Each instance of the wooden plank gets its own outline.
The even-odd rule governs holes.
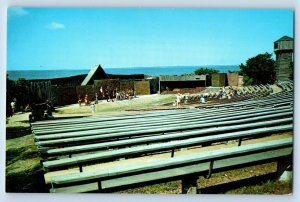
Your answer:
[[[239,147],[220,149],[212,151],[204,152],[197,154],[193,154],[184,156],[180,156],[175,158],[166,159],[163,161],[160,160],[156,161],[147,162],[142,165],[133,168],[134,172],[150,169],[156,169],[169,166],[173,166],[182,165],[190,163],[196,163],[201,161],[205,161],[216,160],[216,159],[229,157],[233,155],[241,155],[246,154],[250,152],[259,152],[263,150],[271,150],[275,148],[282,147],[290,147],[292,144],[292,138],[284,138],[286,139],[276,140],[260,143],[247,145],[243,145]],[[42,164],[47,168],[51,168],[59,166],[70,165],[74,164],[87,162],[93,160],[99,160],[102,158],[109,158],[115,155],[120,155],[120,150],[116,151],[111,151],[109,155],[108,152],[104,152],[97,154],[76,157],[71,159],[64,159],[45,162]],[[96,176],[100,177],[107,176],[112,176],[112,173],[117,174],[124,172],[128,172],[127,166],[122,168],[115,168],[118,170],[110,170],[108,174],[106,169],[104,172],[100,170],[100,173],[92,172],[92,176],[88,177]],[[126,152],[124,150],[127,150],[126,156],[132,154],[136,148],[124,149],[122,152]],[[76,176],[77,179],[79,175],[83,176],[86,174],[79,173],[81,174],[74,174],[71,176]],[[152,150],[151,146],[150,144],[148,150]],[[175,145],[177,142],[172,143]],[[147,149],[144,150],[147,151]]]
[[[118,187],[131,185],[139,183],[145,183],[150,181],[166,179],[167,178],[181,177],[197,173],[199,174],[206,175],[209,167],[209,162],[191,166],[187,166],[182,168],[168,169],[163,171],[159,171],[152,173],[140,174],[132,176],[124,177],[108,180],[102,181],[102,188],[105,189]],[[257,162],[277,158],[291,156],[291,148],[287,148],[289,149],[284,149],[276,151],[264,152],[262,153],[249,155],[241,157],[232,158],[224,160],[216,160],[215,165],[214,173],[220,172],[217,170],[223,170],[221,171],[227,170],[226,167],[231,169],[234,167],[242,168],[244,164],[245,165],[257,163]]]
[[[151,131],[157,129],[160,131],[164,131],[164,129],[168,128],[172,130],[171,127],[184,127],[188,126],[190,128],[191,126],[196,128],[207,127],[216,126],[216,124],[221,125],[228,125],[238,123],[236,122],[242,123],[255,120],[259,120],[278,117],[288,116],[292,116],[293,112],[289,109],[278,111],[259,112],[253,113],[249,112],[242,115],[229,116],[229,117],[225,115],[220,118],[213,116],[213,118],[206,120],[196,118],[188,121],[189,120],[181,121],[182,120],[174,121],[164,121],[153,123],[153,122],[142,124],[140,125],[137,120],[136,125],[133,125],[121,127],[98,129],[83,131],[71,132],[55,134],[45,135],[40,136],[36,135],[34,137],[36,141],[59,139],[73,137],[91,136],[93,135],[104,134],[108,135],[109,134],[119,133],[123,132],[142,131],[144,132],[146,130]],[[182,128],[179,129],[182,130]]]
[[[288,112],[284,113],[273,114],[264,116],[257,116],[252,118],[244,119],[229,121],[216,122],[206,123],[201,124],[196,122],[196,123],[191,122],[188,124],[182,126],[182,125],[167,127],[154,127],[150,129],[145,129],[123,132],[119,132],[108,134],[91,135],[87,136],[81,135],[84,137],[75,137],[71,136],[70,138],[65,138],[52,140],[48,140],[42,141],[39,138],[39,142],[35,143],[39,146],[47,146],[59,144],[63,144],[77,142],[97,140],[104,140],[118,138],[147,135],[152,134],[156,134],[172,132],[188,130],[193,130],[202,128],[213,127],[228,125],[245,123],[249,122],[254,121],[264,120],[273,118],[287,116],[291,116],[294,112]]]
[[[168,134],[154,136],[137,138],[133,139],[115,141],[99,143],[68,147],[51,149],[41,151],[43,155],[56,155],[71,154],[84,152],[89,151],[98,150],[117,147],[129,146],[148,143],[168,141],[176,139],[183,139],[196,137],[208,135],[213,133],[222,132],[227,132],[233,130],[243,130],[248,129],[254,127],[265,127],[267,126],[285,124],[293,121],[293,118],[286,118],[284,119],[274,120],[270,121],[256,122],[255,124],[249,123],[251,124],[242,124],[235,126],[229,126],[212,128],[199,130],[196,130],[184,132]]]
[[[83,122],[87,123],[93,121],[97,120],[101,121],[101,117],[90,117],[88,118],[82,119],[78,119],[58,120],[44,121],[40,122],[32,123],[32,127],[45,127],[44,124],[47,127],[50,127],[51,125],[60,124],[60,125],[65,124],[71,124]],[[173,110],[166,112],[167,111],[157,112],[143,112],[143,114],[135,115],[131,115],[132,118],[134,118],[146,116],[153,116],[154,114],[161,113],[165,114],[171,113],[169,114],[176,113],[174,114],[182,113],[190,111],[194,111],[193,110],[189,110],[185,109],[187,110]],[[125,117],[123,116],[117,116],[115,117],[110,117],[110,120],[119,120]],[[255,103],[257,104],[260,102],[264,102],[264,99],[263,101],[261,97],[260,100],[250,101],[246,101],[249,102]],[[274,101],[279,102],[278,97],[272,97],[272,98]],[[225,105],[232,105],[237,103],[229,103]],[[292,96],[290,92],[289,96],[292,100]],[[106,116],[106,118],[102,118],[103,119],[106,121],[108,121]],[[284,97],[284,99],[287,99],[289,97]],[[240,102],[238,103],[242,103],[244,102]],[[215,105],[213,106],[217,106],[219,105]]]
[[[205,122],[209,122],[211,120],[216,120],[217,118],[221,118],[236,119],[236,116],[247,115],[257,112],[284,112],[284,110],[292,110],[288,107],[282,107],[280,108],[271,108],[256,110],[258,109],[245,109],[229,111],[224,109],[216,112],[209,111],[193,113],[182,115],[174,116],[176,115],[168,116],[159,116],[154,118],[148,119],[141,118],[137,120],[134,119],[124,120],[116,122],[105,122],[103,123],[99,122],[91,124],[74,124],[68,127],[60,126],[63,128],[54,128],[33,130],[34,135],[37,136],[50,134],[52,135],[58,133],[65,133],[81,131],[101,129],[106,129],[113,128],[114,130],[118,128],[125,129],[123,128],[142,126],[146,126],[151,124],[156,125],[180,123],[184,123],[191,120],[196,121],[196,120]]]
[[[157,181],[159,182],[165,179],[173,180],[177,178],[181,179],[180,178],[186,175],[195,174],[202,175],[206,174],[209,164],[207,161],[206,163],[202,163],[188,166],[184,166],[179,168],[168,169],[160,171],[146,173],[117,178],[108,180],[102,182],[102,188],[105,189],[125,186],[127,187],[135,184],[142,183],[149,183],[152,181]],[[267,161],[271,161],[280,158],[290,156],[292,148],[286,148],[284,149],[270,151],[238,157],[231,158],[220,160],[215,161],[214,172],[215,173],[226,170],[237,168],[241,168],[250,164],[256,164],[263,163]],[[72,186],[60,188],[52,188],[50,191],[53,193],[57,193],[62,192],[66,193],[87,192],[95,191],[99,188],[96,182],[82,185]]]
[[[132,125],[138,121],[135,119],[126,119],[126,117],[123,118],[125,119],[114,121],[107,121],[103,122],[99,121],[88,123],[73,123],[69,125],[57,125],[54,127],[45,126],[42,128],[38,128],[32,127],[33,130],[36,135],[40,135],[44,134],[60,132],[68,132],[68,129],[75,129],[75,131],[81,129],[95,129],[99,127],[109,127],[107,126],[114,127],[120,125],[129,124],[127,125]],[[203,117],[209,118],[213,114],[217,115],[228,110],[222,109],[212,111],[211,109],[209,112],[205,110],[195,110],[192,112],[182,114],[182,113],[167,115],[169,114],[160,114],[154,117],[142,118],[137,118],[139,123],[142,122],[173,120],[181,120],[198,117],[205,118]],[[242,109],[231,112],[228,112],[228,115],[233,114],[239,113],[239,112],[247,110],[248,109]],[[274,108],[270,109],[265,109],[270,111],[275,110]],[[253,112],[254,110],[249,109]]]
[[[36,127],[36,128],[48,126],[55,125],[59,124],[60,125],[80,123],[86,123],[98,121],[108,121],[121,120],[125,118],[126,116],[126,119],[132,119],[146,117],[154,117],[160,114],[182,114],[195,111],[195,109],[184,109],[180,110],[171,110],[165,111],[167,110],[151,112],[143,111],[143,113],[138,113],[122,115],[114,116],[104,116],[106,117],[101,116],[97,116],[82,118],[67,119],[59,120],[43,121],[31,123],[32,127]]]

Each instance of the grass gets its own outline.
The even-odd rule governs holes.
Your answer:
[[[283,182],[275,180],[266,180],[268,181],[263,181],[258,183],[254,185],[251,185],[243,186],[239,188],[231,189],[228,191],[223,192],[221,188],[212,194],[248,194],[271,195],[276,195],[291,194],[292,192],[292,185],[291,181],[285,182]],[[181,192],[181,181],[174,181],[172,182],[162,183],[149,186],[142,187],[140,188],[130,189],[123,191],[118,192],[118,193],[123,194],[180,194]],[[201,192],[204,194],[208,194],[209,193]],[[222,186],[225,188],[226,184]]]
[[[6,141],[6,192],[27,192],[31,193],[38,192],[47,192],[44,181],[43,177],[43,173],[44,173],[40,164],[40,158],[35,146],[32,135],[31,134],[25,136],[11,139]]]
[[[47,192],[44,181],[43,177],[43,173],[44,173],[40,164],[40,158],[38,152],[34,143],[34,140],[30,130],[29,124],[27,120],[28,114],[22,114],[18,115],[15,115],[7,120],[6,131],[6,192],[24,192],[28,193],[43,192]]]
[[[288,181],[284,182],[274,179],[274,171],[276,171],[276,163],[268,163],[262,165],[254,166],[218,173],[212,175],[210,179],[204,179],[203,177],[199,177],[198,181],[198,189],[199,187],[202,194],[260,194],[271,195],[292,194],[292,181]],[[124,190],[117,193],[134,194],[177,194],[181,194],[181,181],[175,181],[137,188]]]
[[[244,186],[240,188],[228,191],[226,194],[277,194],[275,195],[291,194],[292,192],[292,182],[290,181],[285,182],[270,180],[266,181],[268,182],[259,183],[256,185],[248,186]]]
[[[113,102],[107,102],[103,100],[99,103],[96,106],[96,113],[119,112],[126,111],[130,110],[145,109],[156,107],[166,104],[171,103],[174,101],[175,97],[174,95],[156,95],[158,96],[145,97],[137,99],[121,101]],[[89,106],[84,106],[83,104],[80,108],[77,104],[76,107],[66,107],[58,109],[57,108],[57,113],[60,114],[84,114],[91,113],[91,110]]]

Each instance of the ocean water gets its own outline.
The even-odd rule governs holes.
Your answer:
[[[143,74],[155,76],[166,75],[180,75],[184,74],[193,73],[200,66],[169,66],[165,67],[134,67],[112,68],[104,68],[104,71],[109,74],[126,74],[124,75],[133,74]],[[83,69],[79,70],[27,70],[11,71],[7,71],[10,80],[16,80],[20,78],[24,78],[29,80],[32,79],[46,79],[66,77],[78,75],[82,74],[86,74],[90,71],[87,69]],[[234,65],[216,65],[214,66],[205,66],[205,67],[218,70],[222,73],[225,73],[229,71],[238,71],[240,66]]]

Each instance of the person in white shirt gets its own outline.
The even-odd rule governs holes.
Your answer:
[[[180,106],[181,96],[179,92],[176,97],[176,105],[178,109]]]
[[[11,102],[12,113],[13,115],[16,111],[16,102],[14,101]]]

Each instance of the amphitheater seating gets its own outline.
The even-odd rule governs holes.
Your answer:
[[[51,192],[109,192],[134,187],[178,179],[183,181],[182,191],[186,192],[187,185],[190,181],[194,182],[200,176],[209,176],[213,173],[269,162],[277,161],[279,165],[288,166],[292,153],[292,137],[280,138],[270,141],[258,141],[252,144],[248,144],[248,140],[255,139],[262,140],[272,134],[292,132],[293,128],[293,97],[291,84],[279,84],[285,90],[280,93],[270,94],[270,86],[255,86],[241,89],[241,92],[256,94],[248,99],[234,102],[217,104],[210,104],[193,109],[171,110],[139,113],[115,116],[78,118],[63,120],[44,121],[32,123],[32,130],[36,144],[43,158],[42,162],[45,172],[46,182],[52,184]],[[176,156],[177,151],[187,148],[194,152],[193,148],[202,148],[225,144],[229,141],[236,142],[234,146],[206,151],[188,153]],[[117,161],[123,159],[124,165],[107,167],[102,169],[98,166],[91,170],[91,166],[101,163]],[[140,163],[140,157],[151,155],[171,153],[169,157],[164,157]],[[135,161],[136,163],[125,163]]]

